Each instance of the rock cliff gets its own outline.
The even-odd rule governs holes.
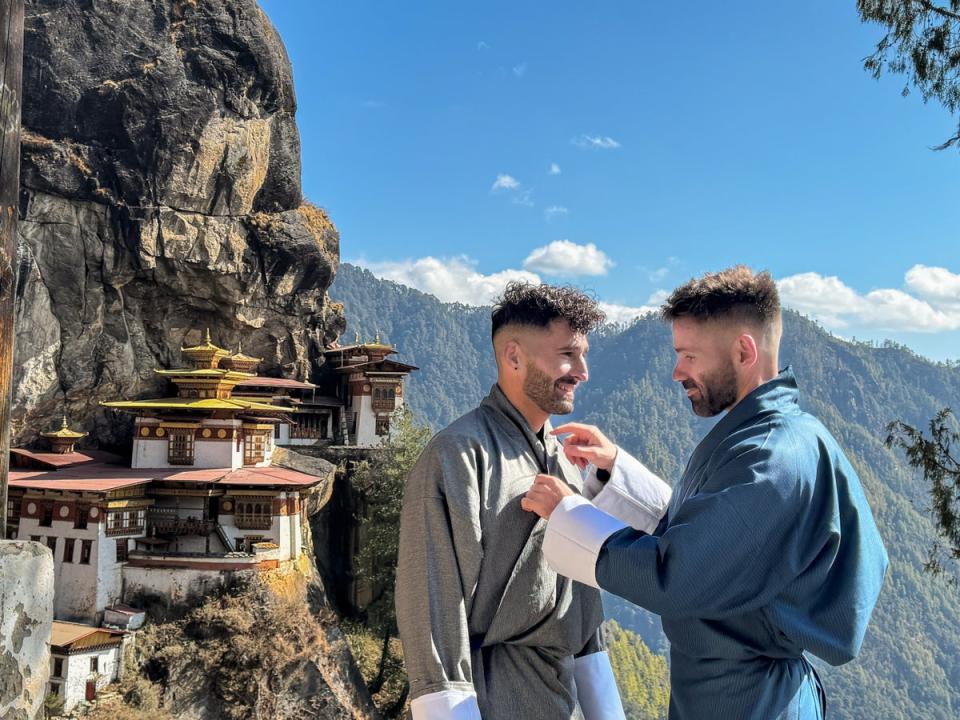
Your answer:
[[[72,423],[107,445],[126,440],[126,424],[98,408],[101,400],[142,396],[164,390],[151,370],[180,363],[179,346],[196,342],[207,327],[218,344],[263,357],[261,369],[306,378],[316,370],[321,348],[343,330],[342,308],[326,296],[339,260],[339,234],[324,212],[302,201],[299,145],[291,67],[281,39],[253,0],[27,0],[24,43],[20,245],[13,425],[14,442],[28,442],[66,411]]]

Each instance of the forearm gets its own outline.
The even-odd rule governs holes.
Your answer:
[[[653,533],[665,513],[672,494],[671,488],[659,477],[620,447],[606,482],[599,480],[597,468],[592,465],[585,482],[585,495],[600,509],[636,529],[648,533]]]

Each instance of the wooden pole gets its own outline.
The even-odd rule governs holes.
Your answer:
[[[1,540],[6,536],[8,471],[9,467],[10,421],[15,312],[18,199],[19,195],[21,103],[23,46],[24,0],[0,0],[0,526]]]

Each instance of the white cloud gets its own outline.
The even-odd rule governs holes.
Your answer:
[[[508,190],[514,190],[520,188],[520,183],[513,177],[507,174],[498,174],[496,179],[491,188],[491,191]]]
[[[512,72],[516,77],[521,78],[526,74],[528,68],[528,64],[525,60],[512,68]]]
[[[600,308],[606,315],[606,319],[608,323],[619,324],[629,324],[637,318],[659,310],[659,307],[654,305],[645,305],[638,307],[634,307],[613,303],[609,303],[601,301],[599,304]]]
[[[906,287],[916,294],[933,302],[943,303],[949,305],[960,305],[960,274],[953,273],[945,268],[928,266],[916,264],[905,275]]]
[[[563,206],[558,206],[551,206],[544,209],[544,216],[547,221],[552,221],[555,217],[568,215],[569,209]]]
[[[486,50],[490,48],[490,45],[484,41],[480,40],[477,45],[477,49],[481,51]]]
[[[611,137],[607,136],[592,136],[585,134],[575,138],[571,142],[578,147],[590,149],[616,149],[621,147],[620,143]]]
[[[561,167],[556,163],[554,162],[550,164],[548,174],[553,176],[561,174]]]
[[[370,99],[363,102],[363,107],[366,109],[375,110],[382,109],[385,105],[384,101]]]
[[[960,329],[960,296],[955,289],[960,277],[942,268],[933,268],[917,265],[907,272],[905,279],[907,288],[924,297],[919,297],[899,289],[875,289],[862,295],[835,276],[823,276],[814,272],[801,273],[781,279],[778,284],[783,304],[817,319],[830,329],[844,329],[852,326],[879,330],[933,333]]]
[[[432,294],[443,302],[458,302],[470,305],[489,305],[503,290],[507,283],[513,280],[523,280],[536,283],[540,282],[539,276],[528,271],[509,269],[486,275],[476,270],[476,262],[464,256],[449,258],[437,258],[429,256],[424,258],[382,262],[359,262],[378,276]]]
[[[588,276],[605,275],[614,263],[592,243],[580,245],[564,239],[554,241],[545,246],[534,249],[524,261],[524,268],[557,277]]]

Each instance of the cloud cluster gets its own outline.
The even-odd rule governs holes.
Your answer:
[[[392,262],[360,262],[376,275],[431,294],[444,302],[458,302],[475,306],[490,305],[510,281],[519,280],[537,283],[542,281],[538,274],[529,271],[509,269],[489,274],[483,274],[476,269],[476,262],[466,257],[440,258],[429,257]],[[637,318],[658,310],[666,291],[658,291],[651,296],[643,306],[632,306],[601,301],[599,305],[606,315],[609,323],[628,324]],[[579,246],[569,243],[581,251],[573,251],[565,247],[560,251],[571,256],[575,252],[588,256],[599,252],[593,245]],[[593,261],[595,270],[603,264],[596,256]],[[549,246],[537,250],[548,250]]]
[[[483,274],[476,269],[476,262],[464,256],[449,258],[426,257],[399,261],[361,263],[377,276],[432,294],[443,302],[456,302],[478,306],[491,304],[494,298],[502,292],[507,283],[513,280],[523,280],[537,283],[541,280],[536,274],[522,270],[509,269],[490,274]]]
[[[599,305],[601,309],[605,314],[608,323],[623,325],[629,324],[634,320],[650,313],[655,313],[659,311],[659,304],[647,304],[637,307],[627,306],[613,303],[609,303],[601,301]]]
[[[556,162],[552,162],[549,167],[548,174],[553,176],[561,174],[561,168]]]
[[[783,304],[819,320],[827,329],[842,330],[851,327],[889,331],[933,333],[960,329],[960,276],[944,268],[919,265],[914,266],[905,274],[904,283],[906,290],[889,288],[872,290],[864,294],[859,293],[835,276],[824,276],[814,272],[801,273],[781,279],[778,284]]]
[[[513,176],[506,174],[498,174],[496,179],[491,187],[491,191],[496,192],[502,190],[514,190],[520,188],[520,183]]]
[[[564,239],[554,241],[545,246],[534,249],[524,261],[524,269],[556,277],[595,276],[605,275],[614,264],[606,254],[593,243],[582,245]]]
[[[575,146],[586,149],[600,149],[607,150],[620,148],[621,144],[616,140],[608,136],[592,136],[587,134],[583,134],[575,138],[571,141]]]
[[[566,216],[569,212],[567,207],[554,205],[544,209],[544,216],[547,221],[550,221],[559,216]]]

